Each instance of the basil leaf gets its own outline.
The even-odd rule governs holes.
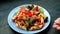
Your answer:
[[[19,12],[17,12],[15,13],[14,14],[13,16],[14,16]]]
[[[39,8],[39,12],[43,14],[44,14],[43,8]]]

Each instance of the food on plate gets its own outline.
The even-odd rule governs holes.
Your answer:
[[[33,30],[37,30],[43,28],[43,27],[46,21],[47,23],[48,19],[47,21],[48,18],[45,14],[44,16],[44,12],[43,8],[39,7],[41,6],[31,4],[27,6],[21,6],[16,13],[12,16],[12,20],[16,25],[18,28],[29,31]]]

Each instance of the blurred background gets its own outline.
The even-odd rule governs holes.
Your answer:
[[[60,0],[0,0],[0,34],[20,34],[22,33],[18,33],[13,30],[12,30],[8,24],[7,19],[8,15],[12,9],[13,9],[18,6],[25,4],[35,4],[41,6],[47,10],[51,16],[51,22],[47,29],[41,32],[38,33],[43,34],[60,34],[60,31],[56,30],[52,28],[53,23],[56,18],[60,17]],[[37,34],[37,33],[36,32],[36,34]]]

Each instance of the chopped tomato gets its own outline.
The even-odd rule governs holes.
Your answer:
[[[42,22],[37,22],[38,25],[42,24],[40,23]]]
[[[29,16],[32,16],[32,13],[30,11],[26,11],[22,13]]]
[[[34,9],[37,11],[38,11],[38,7],[37,5]]]
[[[43,24],[40,23],[42,22],[37,22],[38,26],[38,28],[42,28]]]

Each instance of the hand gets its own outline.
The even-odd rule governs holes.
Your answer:
[[[59,30],[60,30],[60,18],[58,18],[54,21],[53,28]]]

